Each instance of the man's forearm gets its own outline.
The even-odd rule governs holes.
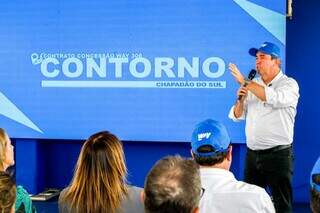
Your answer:
[[[253,81],[251,81],[246,85],[248,86],[246,86],[248,90],[252,93],[259,99],[262,101],[266,101],[266,99],[265,88],[261,85]]]
[[[243,108],[243,104],[244,106],[243,101],[239,101],[239,99],[234,106],[234,114],[235,118],[238,118],[242,116],[244,107]]]

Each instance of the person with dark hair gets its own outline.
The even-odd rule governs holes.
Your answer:
[[[311,196],[310,206],[313,213],[320,213],[320,157],[319,157],[312,170],[310,177],[310,183],[311,187],[310,192]]]
[[[241,85],[237,93],[238,97],[237,101],[231,109],[228,117],[235,121],[246,120],[246,138],[247,150],[244,175],[245,182],[257,185],[264,188],[268,187],[271,192],[276,211],[279,213],[292,213],[292,185],[293,163],[293,149],[292,145],[293,139],[294,124],[299,95],[299,87],[297,82],[283,73],[281,69],[280,49],[276,44],[269,42],[265,42],[258,48],[251,48],[248,53],[255,57],[257,73],[261,76],[252,80],[243,78],[244,77],[235,64],[230,63],[229,68],[236,81]]]
[[[9,174],[5,172],[0,172],[0,212],[3,213],[13,213],[15,212],[14,203],[15,205],[16,195],[16,186],[14,182]]]
[[[205,191],[205,192],[200,202],[200,212],[207,213],[217,212],[230,213],[238,212],[253,213],[274,213],[275,211],[273,204],[269,196],[264,189],[255,185],[249,184],[241,181],[237,181],[234,176],[229,170],[232,162],[232,148],[227,130],[223,124],[217,121],[211,119],[207,119],[197,124],[192,134],[191,145],[191,153],[196,163],[200,165],[201,184]]]
[[[4,129],[0,128],[0,171],[5,172],[9,167],[14,165],[14,148],[11,143],[11,141],[8,135]],[[31,213],[36,211],[32,204],[32,202],[28,193],[22,186],[18,185],[16,188],[16,194],[15,211],[18,212],[18,210],[24,209],[22,210],[27,213]]]
[[[146,213],[194,213],[198,212],[198,207],[201,194],[202,193],[198,165],[192,160],[182,158],[178,156],[170,156],[162,159],[157,162],[156,163],[149,172],[145,180],[144,193],[142,193],[142,199],[144,200],[145,210]]]
[[[61,193],[59,199],[59,213],[65,213],[69,212],[74,213],[87,213],[106,212],[110,213],[127,212],[131,212],[136,213],[143,212],[143,206],[140,200],[140,193],[142,189],[137,187],[131,186],[126,182],[127,171],[122,143],[116,136],[109,132],[103,131],[104,132],[99,132],[89,137],[82,147],[73,178],[69,187],[65,188]]]

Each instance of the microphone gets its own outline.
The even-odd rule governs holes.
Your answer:
[[[249,80],[255,79],[254,78],[257,72],[255,69],[251,69],[251,70],[248,75],[248,77],[249,78],[245,79],[245,83],[244,83],[243,87],[246,87],[248,83],[246,82]],[[241,100],[243,96],[241,94],[238,98],[238,100]]]

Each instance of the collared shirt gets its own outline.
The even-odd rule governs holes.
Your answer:
[[[241,212],[250,213],[274,213],[275,211],[273,204],[269,196],[264,189],[255,185],[245,183],[241,181],[237,181],[234,176],[231,172],[224,169],[214,168],[200,168],[201,182],[202,186],[205,190],[203,196],[200,201],[200,212],[206,213],[210,213],[214,212],[219,213],[243,213]]]
[[[292,143],[293,139],[294,122],[296,113],[296,109],[299,97],[299,88],[297,83],[293,78],[289,78],[280,71],[274,79],[267,85],[265,84],[261,78],[254,79],[254,81],[261,85],[265,88],[266,101],[262,101],[249,91],[246,99],[244,102],[244,108],[243,113],[239,118],[235,118],[234,113],[234,106],[230,109],[229,117],[235,121],[243,120],[246,119],[246,132],[247,146],[253,150],[261,150],[271,148],[280,145],[288,145]]]

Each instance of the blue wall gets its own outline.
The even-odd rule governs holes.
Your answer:
[[[313,164],[316,160],[320,153],[318,138],[320,133],[320,129],[317,123],[320,120],[319,115],[319,89],[315,87],[319,82],[320,74],[320,70],[317,62],[317,58],[320,47],[319,39],[319,23],[320,19],[317,15],[320,4],[317,0],[309,1],[295,0],[293,6],[293,19],[287,21],[287,48],[286,71],[288,75],[294,77],[299,83],[301,96],[298,108],[298,112],[296,121],[294,146],[295,154],[294,191],[294,200],[300,202],[306,202],[309,200],[308,189],[308,178]],[[47,187],[54,187],[61,188],[65,186],[70,182],[75,164],[83,141],[22,140],[15,140],[16,150],[16,170],[17,182],[24,185],[30,192],[35,193],[40,191]],[[124,142],[124,146],[129,172],[129,182],[142,187],[145,176],[155,161],[166,155],[173,154],[178,154],[189,157],[189,151],[190,147],[189,143],[159,143],[137,142]],[[242,179],[243,164],[245,151],[245,146],[237,143],[234,147],[234,156],[232,170],[238,178]]]
[[[64,141],[42,140],[37,141],[33,140],[19,140],[15,140],[16,154],[16,175],[18,183],[22,184],[32,193],[36,193],[41,191],[45,188],[62,188],[68,185],[72,177],[74,168],[82,145],[84,141]],[[134,142],[123,142],[127,165],[129,172],[128,178],[129,182],[135,185],[143,186],[145,176],[155,162],[164,156],[179,154],[186,157],[190,157],[190,143],[142,142]],[[233,148],[234,155],[233,156],[234,161],[232,165],[232,170],[238,178],[242,178],[243,162],[243,157],[245,153],[245,145],[235,144]]]
[[[319,141],[320,133],[319,122],[320,118],[319,101],[319,90],[318,86],[320,82],[320,74],[319,61],[318,57],[320,48],[320,19],[319,15],[320,1],[316,0],[307,1],[299,0],[293,0],[293,19],[287,22],[287,59],[286,70],[287,74],[293,77],[298,81],[300,88],[300,99],[298,107],[298,111],[295,128],[294,147],[295,152],[294,195],[296,201],[307,201],[309,198],[308,186],[309,188],[309,175],[313,165],[320,154],[320,146]]]

